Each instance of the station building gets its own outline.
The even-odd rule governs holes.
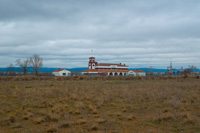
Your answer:
[[[86,70],[82,71],[82,75],[92,75],[109,76],[126,76],[130,75],[137,76],[146,76],[146,72],[138,70],[128,70],[128,66],[124,64],[120,63],[119,64],[107,63],[99,63],[95,61],[95,57],[89,57],[88,68],[88,70]]]

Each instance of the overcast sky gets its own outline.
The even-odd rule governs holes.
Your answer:
[[[96,57],[96,61],[100,63],[124,63],[130,67],[136,68],[153,66],[155,68],[166,68],[172,60],[174,68],[180,68],[182,65],[185,69],[189,65],[194,65],[200,68],[200,0],[0,0],[0,67],[6,67],[11,63],[15,64],[15,60],[19,58],[24,59],[31,56],[36,53],[40,55],[44,61],[44,67],[63,67],[67,68],[74,67],[87,67],[88,59],[92,55]],[[93,48],[93,54],[90,52]]]

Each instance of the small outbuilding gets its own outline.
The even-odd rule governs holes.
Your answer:
[[[128,70],[128,75],[131,76],[146,76],[146,72],[145,71],[137,70],[130,70],[129,72]]]
[[[65,69],[58,69],[54,71],[51,73],[55,76],[71,76],[71,71],[69,71]]]

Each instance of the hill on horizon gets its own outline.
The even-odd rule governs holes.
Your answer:
[[[79,67],[77,68],[59,68],[61,69],[66,69],[72,72],[80,72],[84,70],[88,70],[88,67]],[[45,67],[41,67],[43,68],[40,68],[40,72],[53,72],[55,70],[60,69],[58,68]],[[140,70],[144,71],[149,72],[149,68],[129,68],[129,70]],[[167,72],[167,69],[159,69],[155,68],[154,67],[153,72]],[[20,67],[13,67],[13,71],[16,72],[23,72],[22,68]],[[8,68],[0,68],[0,71],[4,72],[9,71],[10,68],[6,67]],[[28,72],[33,72],[32,68],[28,68]]]

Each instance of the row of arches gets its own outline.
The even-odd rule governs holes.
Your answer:
[[[108,72],[108,76],[125,76],[128,75],[124,72]]]

